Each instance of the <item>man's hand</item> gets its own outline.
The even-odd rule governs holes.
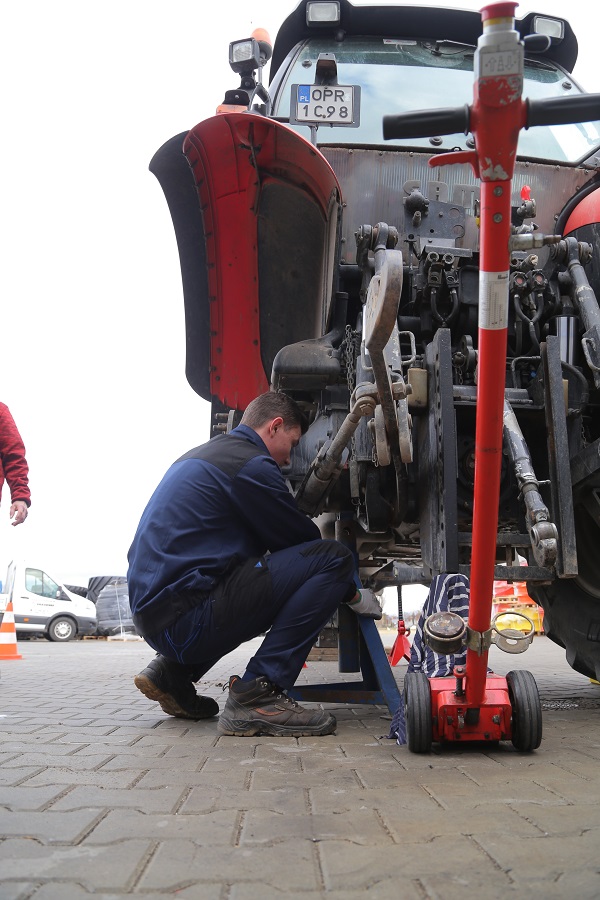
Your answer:
[[[21,500],[14,501],[11,506],[9,515],[12,520],[12,525],[15,526],[24,522],[28,514],[28,508],[26,503]]]

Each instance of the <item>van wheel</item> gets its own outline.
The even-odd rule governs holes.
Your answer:
[[[71,640],[76,635],[76,628],[72,619],[65,617],[61,617],[52,621],[49,627],[47,635],[49,640],[55,642],[63,642]]]

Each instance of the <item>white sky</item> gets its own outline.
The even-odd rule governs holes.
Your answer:
[[[203,0],[105,0],[97,5],[78,0],[32,0],[1,5],[0,81],[4,90],[1,213],[2,221],[0,399],[10,407],[26,444],[33,503],[27,523],[14,529],[8,524],[9,492],[4,488],[0,513],[0,581],[4,581],[7,564],[16,555],[61,581],[84,584],[92,574],[125,574],[127,552],[143,508],[168,465],[182,453],[209,438],[209,406],[191,390],[185,377],[184,313],[178,257],[169,212],[158,182],[148,171],[148,162],[162,143],[213,114],[225,91],[240,84],[227,63],[229,41],[247,37],[256,26],[265,27],[274,39],[278,26],[297,4],[286,0],[230,0],[216,5]],[[542,0],[519,5],[517,16],[530,10],[568,17],[580,42],[580,59],[573,74],[588,91],[600,91],[597,49],[589,3]],[[447,1],[444,5],[479,9],[484,3]]]

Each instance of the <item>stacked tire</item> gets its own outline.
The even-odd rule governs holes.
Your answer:
[[[104,586],[100,592],[96,603],[97,625],[97,634],[105,636],[124,634],[137,634],[133,624],[129,602],[128,588],[126,578],[114,578],[109,584]]]

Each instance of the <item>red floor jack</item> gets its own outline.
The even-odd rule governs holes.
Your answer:
[[[488,674],[488,652],[492,642],[501,646],[507,635],[495,629],[491,618],[502,451],[510,253],[556,242],[560,237],[537,234],[513,235],[511,227],[512,180],[520,128],[588,121],[596,119],[600,94],[538,101],[522,100],[524,47],[514,26],[515,2],[497,2],[481,8],[483,30],[475,53],[473,105],[455,109],[426,110],[384,118],[384,138],[410,138],[473,132],[476,150],[450,152],[430,159],[430,166],[470,163],[481,182],[481,213],[477,398],[473,534],[468,625],[454,613],[439,613],[428,618],[424,630],[425,640],[436,653],[456,653],[467,644],[466,666],[455,668],[451,677],[429,679],[422,672],[407,673],[404,693],[408,746],[414,752],[429,752],[432,742],[510,740],[518,751],[532,751],[540,745],[542,733],[541,705],[535,680],[529,671],[515,670],[504,677]]]

